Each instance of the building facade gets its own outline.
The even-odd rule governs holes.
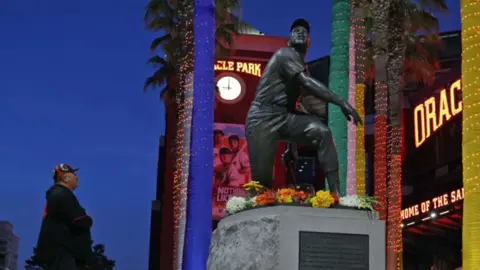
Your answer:
[[[149,270],[160,270],[160,249],[162,222],[161,223],[162,208],[162,204],[164,192],[164,185],[165,179],[164,175],[165,169],[165,136],[160,136],[159,145],[158,159],[157,174],[157,187],[155,200],[152,201],[151,216],[150,233],[149,256]]]
[[[402,210],[404,248],[404,269],[414,270],[421,269],[428,269],[433,265],[440,270],[453,269],[461,265],[463,189],[462,176],[462,116],[461,73],[461,32],[441,33],[445,46],[439,56],[440,64],[440,69],[436,74],[435,81],[430,85],[415,84],[405,90],[404,127],[405,151],[404,164]]]
[[[13,230],[13,226],[10,222],[6,221],[0,221],[0,270],[17,270],[17,263],[19,246],[19,242],[20,238],[14,234]]]

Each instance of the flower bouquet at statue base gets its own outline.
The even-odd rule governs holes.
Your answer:
[[[317,208],[330,208],[335,207],[351,209],[360,209],[373,211],[373,206],[378,203],[371,197],[355,195],[340,197],[327,191],[320,190],[315,192],[313,186],[306,184],[302,184],[282,189],[276,191],[266,188],[256,181],[252,181],[242,186],[247,193],[247,198],[234,196],[229,198],[226,205],[226,210],[229,215],[253,208],[264,207],[276,205],[282,205],[303,206]]]

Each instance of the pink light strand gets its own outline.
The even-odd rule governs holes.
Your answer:
[[[346,183],[347,191],[347,195],[356,195],[356,130],[356,126],[351,122],[347,122],[347,176]],[[351,26],[350,34],[349,51],[349,92],[348,99],[349,103],[355,106],[355,90],[356,86],[355,57],[355,40],[354,38],[355,30],[353,26]]]

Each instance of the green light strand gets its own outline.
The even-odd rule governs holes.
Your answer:
[[[330,61],[329,84],[330,89],[344,99],[348,101],[349,83],[349,46],[350,24],[350,18],[351,0],[334,0],[332,10],[332,25],[331,46]],[[340,190],[343,197],[346,193],[347,161],[347,121],[339,107],[334,105],[328,105],[328,125],[331,130],[338,154],[340,179]],[[326,184],[327,190],[328,185]]]

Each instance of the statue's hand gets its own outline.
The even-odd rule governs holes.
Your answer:
[[[362,120],[360,116],[356,110],[347,102],[344,102],[343,106],[342,107],[342,111],[349,122],[350,121],[354,121],[352,122],[356,125],[363,125]]]
[[[287,149],[282,155],[282,160],[285,166],[288,166],[289,163],[296,160],[298,157],[298,155],[295,150],[289,149]]]

